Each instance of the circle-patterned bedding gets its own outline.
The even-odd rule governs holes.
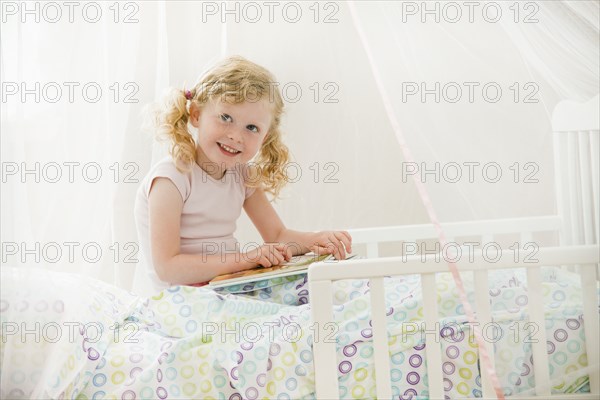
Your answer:
[[[308,287],[305,275],[275,279],[266,284],[213,291],[205,288],[178,286],[165,290],[151,298],[142,298],[99,281],[75,275],[32,269],[3,267],[0,306],[3,338],[0,344],[2,398],[67,398],[90,399],[201,398],[205,399],[314,398],[313,340],[332,340],[337,342],[339,386],[341,398],[375,398],[375,391],[369,305],[369,284],[364,280],[340,281],[334,285],[334,319],[328,336],[315,339],[315,327],[311,324]],[[544,272],[543,294],[546,301],[546,326],[540,327],[528,322],[526,277],[523,271],[500,271],[490,274],[490,294],[494,322],[482,328],[486,338],[494,342],[497,373],[506,395],[530,392],[534,386],[531,344],[540,328],[546,330],[553,392],[565,393],[588,390],[579,276],[548,267]],[[481,389],[477,349],[471,328],[464,315],[450,274],[438,274],[437,283],[440,323],[433,331],[423,326],[422,293],[418,276],[409,276],[386,279],[386,308],[392,387],[395,399],[428,398],[425,346],[438,344],[442,348],[445,392],[448,398],[481,397]],[[472,278],[463,275],[472,302]]]

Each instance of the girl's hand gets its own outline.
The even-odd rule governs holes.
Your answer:
[[[317,232],[310,235],[310,240],[307,244],[309,249],[318,255],[325,254],[333,254],[336,259],[343,260],[346,258],[346,252],[351,252],[352,238],[348,232],[344,231],[320,231],[322,232]]]
[[[278,243],[266,243],[258,248],[245,253],[246,259],[264,267],[269,267],[278,265],[289,260],[290,257],[284,244]],[[252,266],[253,269],[256,266]]]

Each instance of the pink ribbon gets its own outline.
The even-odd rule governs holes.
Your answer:
[[[482,367],[489,377],[497,398],[502,400],[506,399],[500,386],[498,378],[487,351],[479,326],[476,322],[471,306],[467,298],[465,289],[456,264],[446,259],[459,293],[459,297],[471,326],[474,326],[474,334],[479,348]],[[360,24],[353,0],[348,3],[355,26],[360,37],[371,67],[374,78],[383,101],[384,106],[393,129],[398,139],[405,161],[410,163],[414,163],[414,159],[410,150],[406,144],[403,133],[397,120],[392,106],[387,94],[369,47],[368,42]],[[436,230],[440,244],[443,248],[447,243],[445,234],[438,220],[437,215],[430,200],[428,193],[423,185],[415,175],[413,175],[413,180],[430,219]]]

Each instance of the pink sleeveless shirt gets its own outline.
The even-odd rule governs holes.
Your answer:
[[[240,251],[238,242],[234,235],[237,220],[240,216],[245,199],[254,193],[255,189],[246,187],[245,182],[247,178],[247,166],[239,164],[233,169],[228,169],[221,180],[214,179],[195,163],[189,173],[178,172],[170,155],[153,166],[142,182],[137,192],[134,210],[140,253],[133,290],[143,295],[150,295],[170,286],[170,282],[165,282],[159,279],[152,262],[150,242],[148,197],[151,185],[155,178],[162,177],[170,179],[177,188],[183,201],[180,229],[180,252],[184,254],[217,254]]]

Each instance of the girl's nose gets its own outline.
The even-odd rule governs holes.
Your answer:
[[[230,139],[237,143],[241,142],[242,134],[244,132],[240,132],[240,129],[231,127],[233,128],[228,129],[227,135],[229,139]]]

